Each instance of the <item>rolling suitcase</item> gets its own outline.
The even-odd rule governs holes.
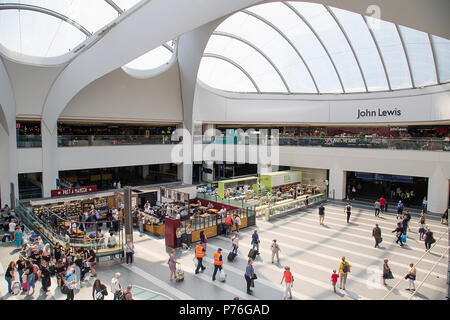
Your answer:
[[[227,255],[227,259],[230,263],[231,262],[235,259],[236,255],[237,254],[233,252],[229,252],[228,257]]]
[[[250,249],[248,256],[250,258],[253,260],[255,260],[255,259],[257,255],[257,251],[254,249]]]
[[[178,266],[176,270],[175,277],[175,279],[177,282],[185,280],[184,279],[184,273],[181,268],[181,264],[178,264]]]

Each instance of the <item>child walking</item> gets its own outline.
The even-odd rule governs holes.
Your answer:
[[[336,284],[339,277],[339,273],[338,275],[336,271],[334,268],[333,273],[331,276],[331,280],[334,292],[335,294],[336,292]]]

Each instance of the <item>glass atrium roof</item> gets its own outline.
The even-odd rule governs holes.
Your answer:
[[[141,0],[20,0],[13,3],[7,0],[0,0],[0,43],[9,50],[30,56],[39,57],[53,57],[62,55],[72,50],[94,33],[101,29],[125,11],[137,4]],[[135,70],[149,70],[160,66],[169,61],[174,51],[172,40],[130,62],[125,67]]]
[[[436,36],[396,24],[340,9],[315,3],[288,1],[261,4],[233,14],[218,26],[209,40],[202,59],[198,76],[201,81],[212,87],[226,91],[268,93],[346,93],[369,92],[414,88],[450,82],[450,41]]]

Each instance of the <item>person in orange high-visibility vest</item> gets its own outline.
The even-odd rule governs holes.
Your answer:
[[[202,271],[206,269],[206,268],[207,267],[203,266],[202,261],[205,255],[206,250],[202,244],[198,244],[195,249],[195,255],[197,259],[198,262],[197,265],[195,272],[195,274],[198,274],[200,267]]]
[[[217,270],[222,270],[223,260],[222,253],[221,255],[222,249],[218,247],[218,251],[214,254],[214,271],[212,276],[212,280],[215,281],[215,277],[217,272]]]

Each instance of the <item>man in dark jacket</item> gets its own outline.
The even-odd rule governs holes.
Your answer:
[[[381,235],[381,229],[380,229],[378,224],[376,224],[372,231],[372,235],[375,239],[375,248],[378,247],[382,240]]]
[[[403,233],[403,227],[401,222],[399,222],[397,223],[397,227],[396,229],[392,231],[392,233],[396,232],[396,234],[397,238],[396,243],[399,243],[400,241],[400,246],[403,246],[403,243],[401,237]]]

